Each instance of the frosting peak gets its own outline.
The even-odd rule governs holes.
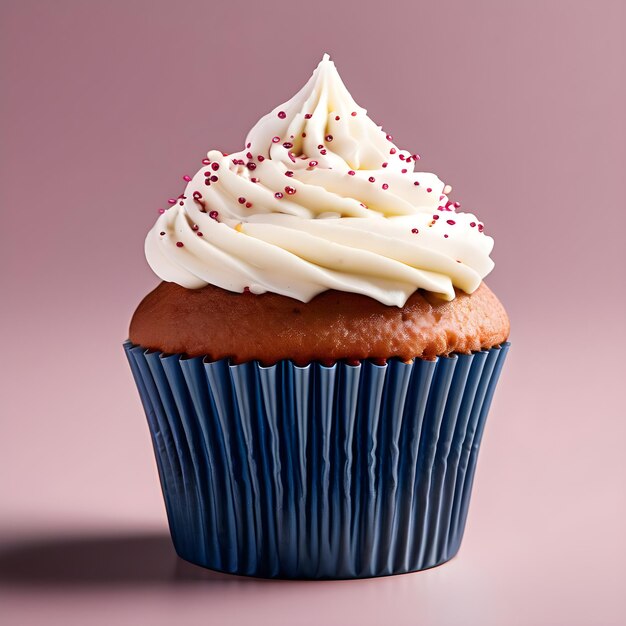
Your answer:
[[[307,83],[292,99],[282,104],[263,117],[248,134],[244,150],[230,155],[210,150],[201,169],[188,183],[185,191],[159,219],[146,238],[147,260],[159,278],[196,289],[210,283],[231,291],[275,292],[306,302],[327,288],[364,294],[390,305],[403,306],[410,294],[420,288],[452,300],[455,286],[471,294],[494,265],[489,257],[494,241],[483,233],[482,225],[473,214],[455,212],[459,205],[446,197],[451,189],[433,174],[413,171],[419,156],[396,147],[391,136],[382,131],[352,99],[329,56],[325,55]]]
[[[401,152],[391,143],[391,139],[367,116],[367,111],[355,103],[340,77],[334,63],[325,55],[305,86],[289,101],[277,107],[261,119],[249,133],[246,142],[261,149],[266,148],[271,159],[283,162],[289,167],[293,161],[289,155],[314,157],[321,169],[336,169],[340,175],[350,170],[378,170],[388,158],[390,149],[395,147],[398,157]],[[390,170],[401,171],[403,162],[396,158],[388,164]],[[412,156],[405,151],[405,156]]]

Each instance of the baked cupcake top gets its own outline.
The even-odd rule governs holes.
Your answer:
[[[186,289],[174,283],[161,282],[159,286],[144,298],[132,318],[128,337],[134,344],[166,353],[208,357],[209,361],[230,358],[235,364],[255,360],[267,366],[286,358],[301,366],[317,360],[327,365],[344,358],[352,362],[368,359],[381,360],[396,358],[408,361],[414,358],[432,359],[437,356],[488,349],[505,341],[509,334],[509,321],[504,307],[484,282],[470,295],[459,290],[454,300],[447,302],[424,291],[414,291],[403,307],[388,306],[363,295],[333,290],[325,291],[306,303],[270,292],[258,295],[232,292],[211,285],[198,289]]]
[[[449,200],[450,189],[435,174],[414,171],[420,155],[396,147],[392,137],[375,124],[349,94],[329,57],[325,55],[308,82],[295,96],[263,117],[249,132],[243,150],[232,155],[211,149],[194,177],[186,176],[186,189],[158,219],[145,240],[147,262],[161,279],[192,290],[212,285],[231,292],[274,293],[307,303],[320,293],[331,290],[368,296],[383,304],[402,307],[416,290],[431,292],[446,300],[453,300],[458,289],[471,295],[494,266],[490,256],[494,240],[484,233],[483,225],[474,214],[457,211],[461,204]]]

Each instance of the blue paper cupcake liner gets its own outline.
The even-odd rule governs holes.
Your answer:
[[[148,419],[173,542],[179,556],[198,565],[228,573],[277,578],[361,578],[409,572],[439,565],[457,554],[463,534],[480,443],[487,414],[509,344],[476,353],[405,363],[394,359],[382,366],[366,360],[355,366],[340,362],[330,367],[315,362],[302,368],[286,360],[266,368],[255,362],[233,365],[227,360],[215,361],[151,352],[127,342],[124,346]]]

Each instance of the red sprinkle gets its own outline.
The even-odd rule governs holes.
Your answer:
[[[263,162],[265,159],[265,157],[261,155],[260,154],[257,158],[259,162]]]
[[[190,176],[186,175],[184,175],[183,178],[186,182],[188,182],[192,180]]]
[[[448,234],[444,234],[444,238],[448,238]]]
[[[375,177],[371,176],[368,178],[369,182],[374,183],[375,181]]]
[[[471,222],[470,225],[470,227],[475,227],[476,225],[476,223],[475,222]]]
[[[172,205],[176,204],[176,199],[174,199],[170,198],[169,200],[168,198],[168,203]]]
[[[385,182],[382,186],[383,191],[384,190],[387,190],[389,187],[390,186],[386,183]]]
[[[213,210],[209,212],[209,217],[217,221],[218,215],[218,211],[214,210]]]
[[[356,110],[355,112],[354,110],[351,114],[352,116],[356,116],[357,114]]]
[[[289,170],[285,172],[285,176],[289,177],[293,177],[294,173],[293,171],[289,171]]]
[[[456,222],[453,220],[449,219],[448,221],[447,219],[447,224],[451,225],[455,225]]]
[[[434,213],[433,218],[434,220],[438,220],[439,219],[439,215],[435,214]]]
[[[454,202],[453,205],[455,208],[459,208],[461,205],[461,203],[459,202]]]
[[[199,200],[202,196],[199,191],[194,191],[193,194],[193,199],[195,200]]]
[[[386,137],[387,140],[392,141],[394,137],[389,134],[387,134]]]
[[[279,199],[283,198],[283,194],[281,192],[277,192],[273,195],[275,195],[275,198]]]
[[[211,168],[215,171],[219,170],[220,166],[219,163],[213,163],[212,165],[211,163]]]
[[[404,160],[403,161],[405,160],[405,156],[402,154],[399,155],[400,160]]]
[[[349,170],[348,173],[348,175],[354,176],[356,173],[355,171],[351,170]]]
[[[251,152],[247,152],[246,156],[248,159],[252,159],[253,157],[252,153]]]
[[[408,170],[405,168],[404,167],[401,171],[401,173],[405,174],[405,172],[406,174]]]
[[[389,153],[393,155],[394,154],[396,153],[396,149],[395,148],[391,148],[389,152]]]
[[[483,232],[484,228],[484,225],[480,223],[479,222],[478,227],[479,232]]]
[[[426,191],[430,193],[431,191],[432,193],[432,188],[427,188]]]
[[[176,242],[176,246],[179,247],[184,247],[184,244],[183,243],[179,241],[180,242]]]
[[[281,119],[285,119],[286,117],[286,113],[284,111],[280,111],[279,113],[278,111],[278,117]]]
[[[244,204],[246,201],[245,197],[240,197],[239,196],[238,201],[240,204]]]
[[[327,153],[326,149],[321,149],[320,152],[321,155],[326,155]]]
[[[251,146],[251,143],[247,143],[246,147],[248,150]]]
[[[335,119],[337,121],[341,120],[340,119],[340,116],[336,116]]]
[[[250,208],[252,207],[252,203],[250,202],[246,202],[245,206],[247,207],[245,208]]]
[[[304,138],[307,136],[306,133],[307,132],[304,132],[300,135]]]
[[[197,236],[202,237],[203,235],[203,233],[199,231],[197,232]]]
[[[385,162],[383,164],[382,162],[382,167],[385,168],[389,165],[387,164],[389,163]]]
[[[414,184],[414,186],[418,186],[420,185],[419,181],[415,181]]]
[[[258,183],[259,181],[259,179],[255,177],[253,177],[250,179],[252,183]]]
[[[413,154],[412,157],[413,160],[417,161],[421,159],[421,156],[418,154]]]
[[[161,231],[160,234],[162,236],[164,236],[166,233],[163,231]]]
[[[308,113],[304,115],[305,119],[310,119],[312,116],[312,114]]]
[[[208,158],[204,158],[203,160],[202,158],[202,164],[207,165],[211,162],[210,161]]]
[[[309,162],[309,166],[312,167],[314,167],[318,165],[318,162],[314,160],[313,160]]]
[[[158,213],[161,214],[165,213],[165,209],[158,209]]]
[[[276,136],[275,135],[272,139],[273,144],[274,143],[276,143],[280,142],[280,137]]]
[[[285,191],[288,195],[292,195],[296,193],[296,189],[290,186],[286,186],[284,189]]]
[[[325,139],[327,142],[331,142],[333,140],[333,136],[329,134],[330,135],[326,135]]]
[[[418,234],[419,232],[420,231],[416,228],[413,228],[411,232],[414,234]]]
[[[253,170],[256,169],[257,165],[253,162],[248,162],[247,165],[246,165],[249,170]]]
[[[212,175],[210,178],[211,182],[217,182],[219,179],[216,175]]]
[[[293,147],[293,144],[289,142],[284,142],[283,145],[284,148],[289,149]]]

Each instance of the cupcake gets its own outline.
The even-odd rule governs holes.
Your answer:
[[[420,156],[402,149],[355,103],[326,55],[297,95],[263,117],[249,132],[244,149],[231,155],[211,150],[172,207],[161,212],[144,245],[148,263],[162,282],[142,300],[133,316],[125,348],[149,424],[173,542],[178,554],[188,561],[222,572],[278,578],[359,578],[402,573],[432,567],[453,558],[461,545],[481,438],[494,390],[508,349],[509,322],[504,308],[482,280],[492,269],[492,241],[477,218],[448,197],[452,189],[433,174],[415,171]]]

